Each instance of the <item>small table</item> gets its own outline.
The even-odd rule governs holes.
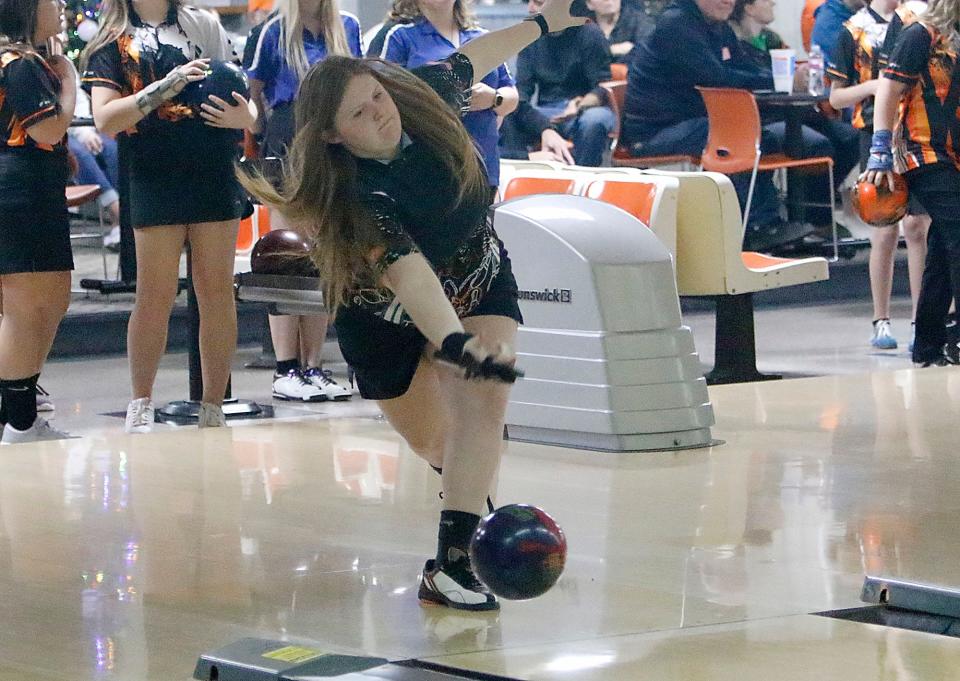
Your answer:
[[[758,108],[764,112],[781,114],[785,123],[785,132],[783,154],[793,158],[802,158],[804,154],[802,131],[804,118],[817,103],[828,100],[828,95],[812,95],[806,92],[789,93],[769,91],[753,91]],[[805,184],[803,174],[794,170],[788,170],[787,197],[787,210],[791,220],[802,221],[804,217],[803,203]]]

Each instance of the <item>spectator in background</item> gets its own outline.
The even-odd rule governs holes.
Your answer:
[[[611,56],[604,33],[593,23],[542,36],[520,53],[517,62],[517,83],[521,101],[531,104],[552,122],[562,136],[574,141],[573,156],[578,165],[599,166],[609,145],[609,135],[616,125],[615,115],[606,104],[606,92],[599,83],[611,79]],[[539,140],[508,116],[501,129],[501,146],[512,153],[536,144]],[[547,0],[529,0],[528,9],[531,14],[539,12]]]
[[[501,158],[555,161],[567,164],[573,164],[574,160],[570,150],[570,144],[558,133],[549,119],[529,103],[521,101],[515,112],[506,119],[519,134],[511,135],[509,139],[501,136],[499,151]],[[516,146],[507,146],[520,140],[540,139],[540,149],[532,151],[528,150],[526,142]]]
[[[663,13],[673,0],[624,0],[624,5],[628,8],[644,14],[655,22]]]
[[[381,58],[411,69],[447,58],[460,47],[485,32],[477,23],[467,0],[446,0],[442,3],[426,0],[394,0],[387,23],[372,43],[368,56]],[[515,82],[505,64],[478,80],[471,89],[470,111],[462,118],[464,125],[482,154],[485,164],[493,202],[499,185],[500,157],[498,153],[499,121],[516,109],[519,97]]]
[[[102,191],[98,199],[100,210],[106,213],[109,223],[113,226],[110,232],[103,236],[104,245],[111,248],[119,247],[120,237],[119,225],[120,219],[118,186],[119,176],[117,144],[113,138],[100,132],[92,126],[75,126],[68,129],[68,148],[76,160],[78,167],[73,179],[78,184],[95,184],[100,186]],[[92,119],[89,97],[79,86],[78,78],[77,97],[75,117],[82,119]]]
[[[739,41],[745,58],[761,69],[768,69],[771,65],[769,50],[786,48],[785,44],[779,35],[767,27],[774,19],[775,0],[738,0],[735,4],[729,20],[730,25]]]
[[[811,45],[815,44],[820,46],[826,64],[835,61],[835,50],[843,24],[865,5],[863,0],[827,0],[814,11],[815,20],[811,38]]]
[[[622,143],[636,156],[680,154],[699,156],[706,144],[708,125],[706,110],[696,86],[768,89],[774,87],[770,68],[759,68],[744,57],[736,36],[727,23],[733,7],[729,0],[677,0],[663,13],[650,37],[636,49],[630,65],[621,134]],[[779,216],[779,201],[769,172],[757,176],[748,228],[744,238],[745,246],[753,250],[766,250],[774,246],[798,240],[812,230],[807,226],[784,223]],[[731,177],[743,208],[748,193],[750,173],[741,173]],[[782,137],[765,133],[763,143],[764,152],[780,150]],[[797,68],[797,83],[806,83],[806,69]]]
[[[607,38],[614,63],[627,63],[632,50],[653,31],[655,21],[643,12],[622,4],[621,0],[586,0],[586,6],[593,14],[594,20]]]
[[[800,22],[801,26],[801,37],[803,46],[805,51],[809,52],[811,48],[811,40],[815,22],[815,12],[826,0],[805,0]]]

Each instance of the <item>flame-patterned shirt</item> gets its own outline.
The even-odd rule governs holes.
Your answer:
[[[949,163],[960,169],[960,74],[957,61],[958,48],[949,39],[930,26],[917,22],[903,29],[894,47],[883,76],[910,86],[902,99],[898,123],[894,137],[894,166],[899,173],[935,163]]]
[[[10,48],[0,51],[0,152],[8,149],[31,148],[52,152],[56,147],[37,142],[26,133],[28,128],[60,113],[59,95],[60,91],[60,81],[58,77],[40,56],[32,52]]]
[[[92,54],[82,78],[83,87],[89,92],[95,87],[104,87],[118,92],[124,97],[137,93],[150,84],[163,78],[175,68],[196,59],[205,58],[240,63],[230,39],[216,17],[211,12],[184,5],[177,7],[172,2],[165,20],[158,27],[142,22],[131,6],[131,19],[123,33],[114,41]],[[133,139],[135,156],[150,157],[157,161],[170,160],[165,166],[178,166],[204,158],[196,150],[230,149],[239,139],[237,131],[219,129],[206,125],[193,109],[174,98],[163,103],[127,132]]]
[[[474,310],[490,288],[500,269],[500,243],[488,219],[488,203],[486,195],[466,198],[457,205],[459,182],[430,151],[428,147],[405,135],[401,154],[389,162],[358,158],[358,180],[363,194],[361,199],[379,225],[385,251],[376,266],[382,272],[403,256],[416,252],[422,253],[431,265],[456,312],[462,317]],[[473,68],[468,58],[456,52],[447,60],[413,69],[413,73],[425,81],[453,108],[461,113],[469,106],[469,93],[473,78]],[[413,322],[388,288],[362,288],[353,292],[347,302],[394,323],[409,326]]]
[[[836,48],[833,53],[833,61],[827,65],[827,75],[833,84],[840,87],[847,87],[877,79],[887,65],[890,51],[903,27],[916,21],[916,16],[910,8],[901,5],[889,21],[869,7],[864,7],[845,23],[839,35]],[[852,125],[859,129],[872,130],[874,98],[871,96],[857,103],[853,108]]]

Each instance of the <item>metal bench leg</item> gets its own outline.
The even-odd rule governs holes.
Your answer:
[[[756,367],[754,316],[752,293],[716,296],[715,366],[706,376],[707,384],[720,384],[781,379],[780,375],[761,374]]]

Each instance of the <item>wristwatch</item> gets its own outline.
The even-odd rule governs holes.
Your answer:
[[[503,95],[497,90],[495,93],[495,98],[493,103],[490,109],[495,109],[499,108],[502,104],[504,99]]]

